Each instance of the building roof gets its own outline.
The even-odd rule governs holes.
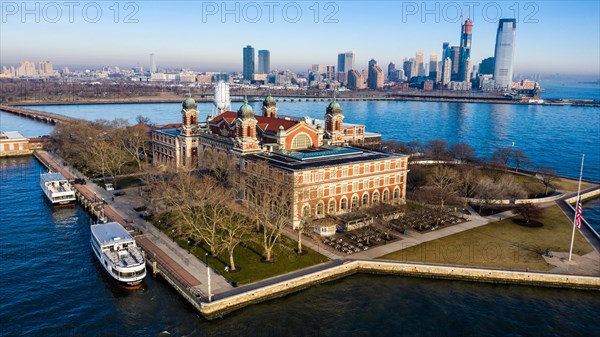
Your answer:
[[[182,133],[181,132],[180,128],[171,128],[167,129],[159,129],[153,130],[157,132],[166,134],[170,136],[178,136]]]
[[[132,236],[119,223],[115,222],[108,223],[92,225],[91,228],[92,235],[96,238],[101,245],[107,245],[116,243],[120,242],[124,242],[133,241]]]
[[[0,137],[10,139],[19,139],[26,138],[20,132],[16,131],[2,131],[4,132],[0,132]]]
[[[406,157],[405,155],[390,153],[385,153],[361,148],[349,147],[324,146],[319,149],[299,152],[295,151],[278,151],[252,154],[243,156],[246,159],[257,161],[267,161],[271,166],[290,171],[295,171],[336,166],[355,163],[370,162],[375,160],[390,159]]]
[[[47,173],[44,173],[40,175],[40,180],[42,180],[44,182],[61,181],[65,181],[67,180],[64,176],[63,174],[56,172],[51,172]]]
[[[257,121],[257,126],[264,132],[276,133],[281,125],[285,131],[293,127],[299,123],[300,121],[281,118],[268,117],[262,116],[253,116]],[[239,115],[235,112],[230,111],[226,111],[212,118],[211,123],[217,123],[224,119],[228,124],[232,124]]]

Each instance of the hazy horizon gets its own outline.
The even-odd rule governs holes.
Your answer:
[[[587,1],[571,2],[531,2],[514,4],[501,2],[399,2],[377,1],[370,2],[346,1],[320,3],[318,11],[312,2],[226,2],[223,9],[220,2],[176,2],[140,1],[135,2],[119,2],[118,13],[113,3],[77,2],[71,15],[66,3],[46,2],[25,3],[2,2],[2,17],[0,35],[0,61],[8,66],[27,60],[37,63],[41,60],[50,60],[59,70],[63,65],[73,69],[116,65],[125,68],[135,66],[149,67],[149,54],[154,52],[157,65],[162,68],[188,68],[200,71],[238,72],[242,67],[242,48],[251,44],[256,50],[265,49],[271,50],[271,69],[305,71],[313,64],[337,65],[337,53],[353,50],[356,54],[356,69],[365,69],[371,57],[385,68],[390,61],[400,66],[404,58],[414,57],[417,50],[423,51],[426,63],[431,53],[440,56],[443,42],[459,45],[461,23],[469,16],[474,23],[471,54],[475,65],[485,58],[493,56],[498,18],[517,17],[515,74],[563,75],[600,77],[600,3]]]

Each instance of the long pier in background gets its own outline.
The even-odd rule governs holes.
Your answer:
[[[9,113],[51,125],[55,125],[59,123],[79,121],[80,119],[53,113],[35,110],[18,107],[14,106],[0,105],[0,111]]]

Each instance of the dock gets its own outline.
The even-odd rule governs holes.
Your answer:
[[[113,221],[119,223],[134,236],[137,244],[141,247],[147,262],[147,266],[151,268],[153,276],[160,275],[185,299],[193,306],[199,310],[201,303],[209,298],[206,289],[207,285],[189,271],[195,271],[194,274],[205,276],[207,267],[169,239],[150,224],[140,226],[140,219],[129,218],[117,210],[106,201],[111,198],[106,190],[99,191],[97,185],[89,183],[91,185],[74,184],[78,202],[96,218],[102,221]],[[85,179],[83,175],[53,155],[45,151],[36,151],[33,156],[50,170],[63,174],[67,179],[72,181],[78,178]],[[220,290],[228,290],[232,288],[224,279],[215,273],[212,277],[216,292]]]

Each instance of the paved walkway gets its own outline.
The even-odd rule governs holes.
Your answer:
[[[543,257],[547,263],[557,266],[549,272],[553,273],[595,276],[600,277],[600,253],[593,251],[593,252],[580,256],[573,253],[571,262],[568,261],[569,252],[553,252],[553,257],[548,257],[544,255]]]

